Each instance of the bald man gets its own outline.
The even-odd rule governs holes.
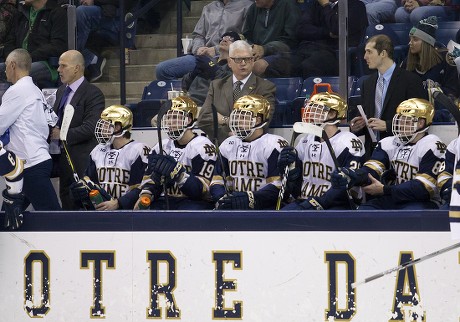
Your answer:
[[[5,62],[7,80],[13,84],[8,89],[3,96],[0,108],[0,137],[9,129],[10,135],[10,141],[6,144],[6,149],[12,152],[24,163],[23,182],[23,190],[26,200],[24,209],[31,203],[35,210],[60,210],[59,203],[50,179],[52,164],[51,157],[48,151],[49,147],[47,141],[49,130],[44,111],[44,99],[40,90],[33,82],[29,74],[31,69],[32,59],[26,49],[14,49],[7,57]]]
[[[52,139],[59,139],[60,133],[59,127],[62,122],[63,110],[67,104],[71,104],[75,110],[66,139],[69,153],[75,169],[78,175],[82,178],[89,161],[89,155],[92,150],[97,144],[94,134],[95,126],[100,117],[101,113],[105,106],[105,99],[103,93],[94,85],[89,83],[84,77],[84,68],[85,64],[83,56],[79,51],[74,50],[70,50],[63,53],[60,57],[58,70],[60,78],[63,84],[57,91],[54,109],[59,117],[58,125],[52,129],[51,136]],[[80,209],[73,199],[69,187],[74,182],[72,170],[68,163],[63,151],[61,150],[61,156],[59,160],[59,192],[63,210],[75,210]]]

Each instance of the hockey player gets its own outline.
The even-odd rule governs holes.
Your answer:
[[[369,161],[365,162],[363,167],[357,170],[345,168],[340,171],[334,171],[331,181],[334,187],[350,187],[362,184],[364,192],[373,197],[358,208],[361,210],[390,209],[410,209],[414,210],[427,209],[438,209],[440,198],[436,183],[438,174],[443,171],[446,146],[436,135],[426,133],[433,120],[434,110],[432,105],[424,99],[413,98],[401,102],[392,121],[392,131],[394,135],[383,139],[379,142]],[[388,170],[394,173],[394,184],[383,184],[378,179]]]
[[[23,161],[18,158],[15,154],[3,148],[3,143],[0,139],[0,175],[5,178],[6,188],[2,193],[3,199],[3,206],[5,213],[4,227],[9,228],[14,230],[19,228],[23,222],[23,217],[24,195],[22,194],[23,176]]]
[[[216,148],[208,138],[192,131],[197,119],[198,107],[192,99],[186,96],[180,96],[172,99],[170,108],[161,119],[161,129],[167,133],[168,137],[154,147],[149,157],[149,163],[139,197],[147,196],[153,199],[150,209],[184,210],[212,209],[212,205],[210,201],[209,186],[215,166],[216,156]],[[138,202],[134,209],[138,208]]]
[[[135,189],[140,185],[147,165],[147,159],[150,149],[145,144],[132,140],[130,131],[133,125],[133,114],[127,107],[119,105],[113,105],[104,109],[95,128],[95,136],[99,143],[90,154],[89,165],[86,170],[84,178],[77,183],[72,184],[71,189],[75,199],[82,201],[85,206],[90,205],[88,193],[93,188],[97,189],[106,200],[96,205],[95,210],[133,209],[138,193]],[[131,192],[137,196],[131,197]]]
[[[350,209],[347,193],[345,188],[333,189],[330,182],[331,172],[337,169],[325,141],[312,134],[307,134],[301,138],[296,147],[285,147],[281,152],[278,162],[279,172],[284,174],[286,167],[289,167],[289,173],[287,177],[287,190],[297,199],[286,206],[282,210],[339,209]],[[346,118],[347,108],[346,102],[336,93],[323,92],[313,95],[310,99],[305,101],[304,111],[302,117],[302,122],[309,123],[323,127],[325,132],[328,137],[340,167],[346,167],[352,169],[360,168],[364,151],[363,144],[357,136],[348,131],[342,132],[337,126],[340,121]]]
[[[277,165],[279,154],[282,148],[288,145],[285,139],[277,135],[265,133],[263,129],[270,116],[270,104],[262,95],[247,95],[238,99],[234,104],[234,108],[230,115],[229,126],[233,135],[223,141],[220,147],[223,169],[219,161],[211,187],[211,192],[214,201],[217,201],[216,208],[221,210],[230,209],[274,209],[276,204],[280,186],[280,176]]]

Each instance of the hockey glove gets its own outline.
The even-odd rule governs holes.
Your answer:
[[[216,209],[221,210],[252,210],[257,209],[256,205],[256,201],[253,193],[249,191],[250,192],[235,192],[231,195],[225,195],[217,202]]]
[[[72,194],[73,198],[77,203],[81,203],[86,210],[94,210],[94,207],[89,197],[89,193],[92,189],[88,186],[85,180],[81,179],[77,182],[73,182],[70,186],[70,190]]]
[[[149,167],[153,170],[151,178],[157,183],[161,178],[165,178],[166,185],[169,186],[180,180],[181,176],[185,171],[185,168],[172,157],[170,156],[155,154],[149,161]]]
[[[87,178],[85,175],[84,182],[85,180],[86,184],[90,190],[98,190],[104,201],[112,200],[113,199],[111,195],[104,189],[90,180],[88,176]]]
[[[320,203],[314,198],[312,197],[308,197],[306,200],[300,203],[299,202],[299,207],[300,207],[305,210],[324,210],[324,209]]]
[[[289,167],[288,181],[293,181],[299,178],[301,173],[300,169],[295,166],[296,165],[297,157],[297,152],[295,148],[291,147],[284,147],[281,151],[281,152],[278,159],[278,168],[280,173],[284,175],[286,167]]]
[[[381,180],[380,180],[383,185],[394,185],[396,181],[397,177],[395,170],[392,168],[389,169],[384,171],[381,176]]]
[[[8,192],[6,188],[2,193],[3,199],[3,203],[5,211],[4,227],[14,230],[18,229],[22,225],[23,221],[23,214],[22,214],[24,202],[24,196],[22,193],[11,195]]]
[[[357,180],[357,175],[354,170],[347,168],[341,168],[343,169],[339,172],[338,170],[334,170],[331,175],[331,183],[333,188],[347,189],[353,187],[355,184]]]

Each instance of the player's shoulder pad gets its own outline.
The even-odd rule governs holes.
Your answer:
[[[345,130],[344,132],[340,132],[335,136],[331,138],[331,143],[334,149],[337,149],[336,154],[338,155],[344,150],[342,149],[348,148],[349,153],[355,156],[363,156],[365,151],[363,142],[354,134]]]
[[[196,136],[193,140],[188,143],[189,144],[191,149],[191,153],[194,155],[201,155],[202,159],[205,160],[216,160],[217,158],[217,151],[215,146],[207,137],[203,136]]]
[[[443,159],[447,150],[447,145],[437,136],[433,134],[430,134],[425,136],[416,144],[420,143],[423,148],[433,151],[434,155]]]
[[[279,151],[280,151],[285,147],[289,146],[288,142],[285,138],[278,135],[268,133],[264,135],[258,140],[262,140],[257,144],[262,144],[269,152],[273,151],[275,149]]]

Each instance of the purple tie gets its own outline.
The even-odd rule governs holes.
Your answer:
[[[62,123],[62,120],[64,112],[64,108],[65,106],[70,93],[72,92],[72,89],[68,86],[67,86],[62,97],[61,98],[58,109],[58,118],[59,118],[58,122],[58,126],[60,127]]]

